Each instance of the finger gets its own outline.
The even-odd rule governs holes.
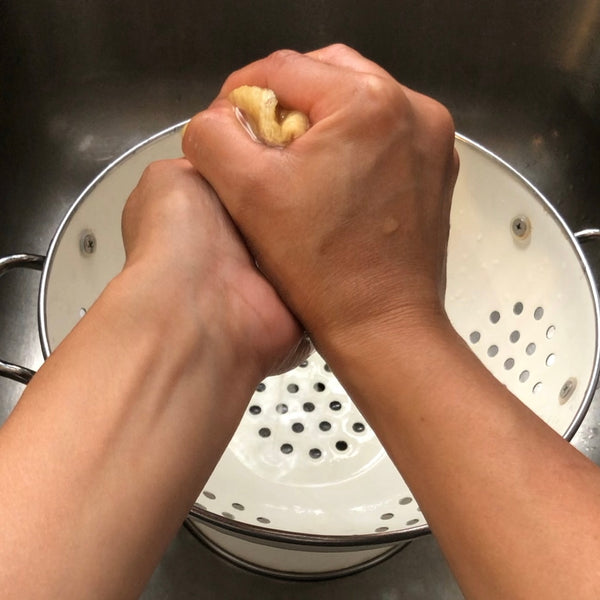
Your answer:
[[[329,46],[306,53],[307,56],[328,64],[356,72],[368,73],[385,77],[392,77],[387,71],[355,50],[343,44],[334,44]]]
[[[252,197],[241,183],[257,179],[253,176],[258,164],[269,170],[271,178],[277,178],[277,157],[271,158],[273,154],[280,154],[282,149],[274,148],[253,141],[237,120],[231,103],[225,99],[218,99],[206,110],[193,117],[188,126],[182,141],[182,150],[187,159],[203,176],[215,191],[235,220],[237,209],[236,200],[241,197]]]
[[[368,59],[355,50],[343,44],[335,44],[306,53],[306,55],[336,67],[354,71],[352,72],[366,73],[392,79],[396,81],[391,74],[376,63]],[[431,101],[431,98],[413,90],[402,84],[397,82],[412,102],[416,104],[423,101]]]
[[[234,89],[243,85],[253,85],[273,90],[284,107],[302,111],[307,115],[312,123],[316,122],[329,115],[332,106],[338,105],[336,101],[351,82],[347,70],[306,55],[289,50],[280,50],[231,74],[223,86],[219,95],[219,99],[225,98]]]

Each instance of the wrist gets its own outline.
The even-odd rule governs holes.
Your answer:
[[[409,360],[416,359],[427,354],[432,345],[437,345],[443,340],[456,343],[459,339],[443,308],[439,303],[433,302],[429,304],[423,304],[417,308],[404,307],[377,314],[375,310],[366,318],[324,330],[316,338],[320,349],[343,363],[364,360],[383,363],[403,357]]]
[[[373,411],[373,419],[390,414],[381,405],[387,403],[394,406],[394,410],[410,405],[438,381],[442,381],[447,369],[452,370],[455,359],[465,353],[477,361],[453,327],[444,312],[435,312],[412,319],[403,318],[400,322],[392,320],[375,320],[330,336],[318,348],[324,355],[345,388],[368,419]]]
[[[263,376],[260,365],[251,352],[244,351],[238,339],[226,301],[216,293],[217,288],[208,282],[204,284],[190,283],[188,274],[171,270],[162,272],[154,265],[147,265],[140,262],[126,267],[109,285],[106,291],[119,303],[121,313],[127,317],[132,330],[147,337],[153,343],[155,356],[164,356],[168,362],[177,363],[182,376],[191,376],[198,371],[205,371],[204,376],[216,381],[220,379],[223,386],[235,388],[236,393],[247,399]]]

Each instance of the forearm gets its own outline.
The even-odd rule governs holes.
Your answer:
[[[369,351],[370,341],[365,339],[331,348],[328,359],[375,430],[414,493],[467,597],[487,600],[512,598],[596,598],[600,573],[596,559],[600,552],[600,470],[552,431],[490,375],[449,327],[412,335],[378,329],[380,335]]]
[[[73,332],[53,354],[32,381],[0,434],[0,507],[3,542],[0,546],[0,586],[3,598],[132,598],[138,593],[222,453],[260,376],[249,364],[239,364],[208,302],[196,308],[175,288],[167,298],[168,288],[126,270],[111,284]]]

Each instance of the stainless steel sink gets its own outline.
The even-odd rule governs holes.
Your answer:
[[[600,3],[592,0],[471,1],[462,2],[302,0],[249,2],[186,0],[133,2],[64,0],[4,3],[0,18],[1,132],[0,256],[20,251],[44,254],[62,217],[81,190],[107,164],[138,141],[193,114],[208,103],[229,71],[280,47],[308,50],[337,41],[345,42],[381,64],[405,84],[444,101],[454,114],[457,130],[499,154],[539,188],[556,207],[573,230],[600,225]],[[220,560],[182,528],[160,564],[142,597],[146,600],[164,598],[306,598],[457,599],[462,597],[432,536],[419,540],[380,566],[348,578],[318,583],[291,583],[249,574]],[[41,363],[35,302],[39,274],[14,272],[0,279],[0,356],[35,368]],[[600,400],[596,399],[573,443],[600,465]],[[6,418],[23,389],[19,384],[0,379],[0,422]],[[600,277],[600,247],[588,245],[585,249],[596,275]]]

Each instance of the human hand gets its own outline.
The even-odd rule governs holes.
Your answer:
[[[464,592],[468,598],[565,597],[596,598],[599,578],[595,563],[600,539],[597,499],[600,493],[598,468],[571,447],[496,380],[451,328],[443,308],[446,250],[451,197],[458,169],[451,118],[442,106],[396,83],[387,73],[347,48],[336,46],[305,55],[282,51],[232,74],[216,101],[191,121],[183,142],[184,153],[214,188],[246,239],[262,268],[303,323],[374,430],[412,490]],[[283,150],[252,143],[238,123],[226,98],[231,90],[245,83],[273,89],[285,107],[308,113],[313,127]],[[572,561],[574,546],[554,543],[558,538],[576,541],[590,560]],[[540,578],[547,564],[570,566]],[[563,515],[571,506],[584,507],[566,520]],[[561,479],[561,494],[555,494],[556,480]],[[520,534],[522,544],[511,543]]]
[[[291,368],[307,354],[308,345],[297,322],[256,267],[233,224],[209,185],[185,159],[155,162],[148,167],[127,202],[123,215],[122,226],[126,257],[125,269],[142,269],[145,273],[141,280],[150,282],[146,292],[170,304],[169,310],[178,312],[193,330],[194,326],[210,327],[215,341],[237,354],[240,365],[257,363],[259,378]]]
[[[242,232],[261,267],[318,344],[337,336],[350,341],[376,324],[393,323],[412,328],[444,316],[443,299],[450,202],[457,171],[453,123],[445,107],[400,85],[386,71],[344,46],[334,46],[305,55],[283,50],[231,74],[213,105],[191,119],[182,146],[190,162],[207,178]],[[252,141],[237,121],[226,97],[232,89],[246,83],[274,89],[283,106],[305,111],[313,126],[285,149],[265,147]]]
[[[68,598],[97,598],[136,598],[222,455],[258,382],[290,357],[303,338],[301,328],[257,268],[211,187],[185,159],[155,162],[148,167],[126,203],[121,224],[127,260],[122,271],[113,278],[79,322],[42,365],[0,433],[0,517],[5,524],[0,549],[0,586],[3,598],[64,598],[64,580],[69,579]],[[29,576],[31,559],[43,549],[36,579]],[[44,502],[35,504],[39,490],[44,490]],[[64,528],[65,513],[73,526]],[[31,537],[32,528],[44,533]],[[102,539],[101,545],[87,542]]]

